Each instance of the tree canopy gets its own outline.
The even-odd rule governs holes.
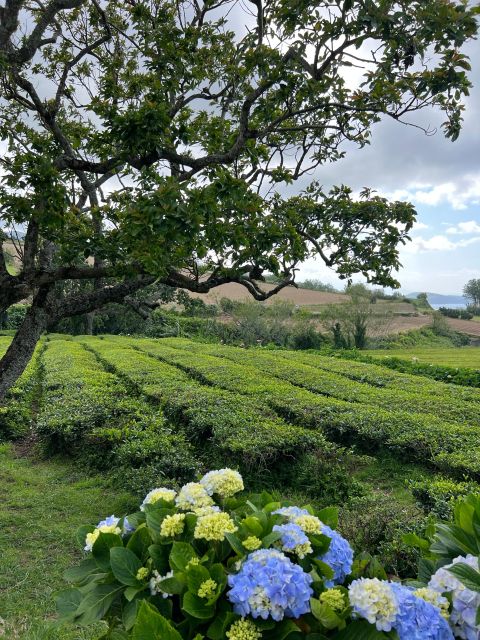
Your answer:
[[[465,285],[463,291],[464,297],[471,301],[474,306],[480,307],[480,278],[476,279],[470,279]]]
[[[7,0],[0,8],[0,136],[6,148],[1,158],[0,214],[4,230],[20,229],[26,234],[18,246],[22,268],[13,276],[0,254],[0,311],[27,297],[34,297],[23,338],[69,315],[90,311],[110,301],[120,301],[153,282],[203,292],[225,282],[240,282],[260,301],[293,282],[298,263],[316,255],[345,279],[358,272],[375,284],[397,286],[394,271],[399,267],[398,244],[407,241],[416,213],[410,203],[386,201],[367,188],[356,198],[344,183],[326,191],[311,175],[323,164],[341,159],[350,145],[368,145],[373,125],[385,116],[406,124],[414,113],[433,106],[445,112],[444,135],[454,140],[460,133],[464,96],[469,93],[468,61],[461,47],[477,33],[476,9],[463,0],[347,0],[308,2],[304,0],[250,0],[249,5],[227,0],[49,0],[42,4],[25,0]],[[267,293],[260,287],[264,270],[280,278],[277,286]]]

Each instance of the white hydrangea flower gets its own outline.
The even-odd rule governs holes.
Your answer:
[[[204,475],[200,482],[205,488],[208,494],[211,495],[216,494],[222,497],[230,497],[244,489],[243,478],[239,472],[228,468],[211,471]]]
[[[378,631],[390,631],[394,623],[398,613],[398,605],[396,597],[393,591],[387,582],[378,580],[377,578],[369,579],[361,578],[353,581],[349,587],[349,597],[350,603],[353,608],[354,616],[366,619],[371,624],[375,624]]]
[[[176,499],[176,504],[178,508],[187,511],[199,509],[207,507],[211,507],[214,503],[212,499],[208,494],[204,486],[199,483],[190,482],[182,487]]]
[[[140,511],[144,511],[147,504],[153,504],[159,500],[162,499],[168,502],[174,502],[177,493],[173,490],[162,487],[151,490],[147,495],[146,495],[140,507]]]

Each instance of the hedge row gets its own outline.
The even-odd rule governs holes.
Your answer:
[[[43,348],[43,342],[39,342],[35,352],[24,372],[8,392],[7,397],[7,402],[2,406],[0,406],[0,439],[14,439],[27,436],[31,428],[34,415],[34,400],[37,393],[38,371],[40,354]],[[4,355],[11,341],[11,337],[0,336],[0,358]]]
[[[227,359],[195,353],[194,357],[185,348],[185,342],[179,343],[179,348],[170,347],[173,341],[135,340],[136,347],[183,369],[204,382],[221,388],[246,394],[253,402],[257,399],[272,408],[280,415],[294,423],[322,430],[327,437],[343,444],[359,444],[365,449],[375,450],[384,447],[403,454],[409,459],[430,462],[443,469],[451,466],[455,472],[480,476],[480,463],[472,452],[480,448],[480,429],[448,422],[428,414],[413,414],[397,409],[389,411],[369,405],[348,402],[319,395],[269,376],[254,367],[231,362]],[[125,345],[129,339],[123,339]]]
[[[162,476],[183,481],[192,477],[199,468],[192,447],[181,433],[173,433],[171,427],[159,409],[151,406],[144,399],[132,396],[126,385],[113,374],[104,369],[94,354],[75,342],[57,339],[48,343],[42,358],[44,373],[42,383],[43,388],[41,409],[37,418],[37,429],[50,451],[85,457],[97,467],[121,469],[142,469],[146,484],[151,485],[149,474],[157,481]],[[139,479],[139,489],[145,489]]]
[[[420,390],[406,391],[400,388],[386,387],[382,388],[335,373],[306,364],[307,359],[290,359],[278,356],[288,352],[275,352],[256,349],[250,350],[214,345],[203,345],[196,343],[179,343],[164,341],[170,346],[183,348],[191,352],[228,358],[234,362],[254,367],[283,380],[317,393],[342,400],[370,405],[390,410],[398,406],[401,410],[411,413],[426,413],[434,415],[447,421],[460,422],[470,425],[480,426],[480,406],[476,403],[467,403],[454,396],[444,397],[440,395],[428,394]]]
[[[306,450],[331,448],[322,435],[301,427],[287,424],[272,411],[260,406],[255,400],[236,393],[202,385],[177,368],[130,348],[131,340],[126,340],[123,347],[121,338],[107,339],[87,338],[82,341],[119,374],[135,384],[138,390],[161,404],[165,413],[171,420],[182,424],[189,438],[202,448],[201,455],[205,459],[219,451],[224,461],[226,457],[249,468],[282,456],[298,457]]]
[[[402,358],[395,356],[388,356],[381,359],[381,369],[388,369],[407,374],[412,378],[419,380],[423,377],[430,378],[438,382],[446,383],[440,389],[447,387],[453,388],[456,395],[459,391],[458,386],[463,387],[463,391],[467,392],[472,391],[472,394],[465,393],[465,399],[476,399],[480,398],[480,370],[473,368],[446,366],[448,365],[429,364]],[[353,351],[342,351],[340,355],[342,360],[347,360],[366,367],[375,366],[379,366],[380,358],[371,356],[361,352]],[[470,390],[469,386],[475,388]],[[423,379],[421,384],[424,384]]]

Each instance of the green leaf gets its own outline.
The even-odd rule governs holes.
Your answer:
[[[253,536],[261,537],[263,533],[263,528],[258,518],[254,516],[249,516],[242,521],[242,525],[244,525],[250,532]]]
[[[281,538],[282,536],[281,532],[277,531],[275,531],[265,536],[262,540],[262,544],[264,548],[268,548],[269,547],[275,542]]]
[[[139,600],[133,600],[127,603],[123,608],[122,616],[122,620],[123,624],[127,631],[131,630],[135,623],[140,602]]]
[[[75,614],[75,624],[88,625],[103,618],[116,598],[119,596],[123,589],[123,587],[116,584],[105,584],[101,585],[96,585],[81,602]]]
[[[317,512],[317,517],[326,525],[334,529],[338,526],[338,508],[334,507],[327,507]]]
[[[332,608],[327,605],[322,603],[317,599],[312,598],[310,601],[311,607],[311,611],[315,618],[327,629],[333,629],[338,627],[342,624],[342,620],[335,612]]]
[[[87,578],[97,570],[97,564],[93,558],[90,558],[83,561],[80,565],[70,568],[65,571],[63,575],[65,580],[71,583],[80,584],[84,582],[86,578]]]
[[[115,547],[123,547],[123,543],[120,536],[112,533],[100,533],[92,548],[92,554],[98,567],[103,571],[111,571],[110,556],[110,550]]]
[[[131,551],[144,562],[145,562],[148,557],[148,549],[152,542],[151,536],[146,526],[141,525],[133,534],[128,542],[127,547]]]
[[[174,542],[171,549],[169,559],[171,568],[180,571],[184,571],[189,562],[194,558],[198,557],[194,549],[190,544],[182,542]]]
[[[132,640],[182,640],[181,636],[173,627],[157,610],[154,606],[144,600],[141,602],[132,634]]]
[[[480,592],[480,573],[467,564],[462,563],[458,563],[447,569],[453,575],[460,580],[460,581],[466,588],[476,592]]]
[[[345,629],[341,631],[335,636],[337,640],[378,640],[382,639],[384,640],[389,637],[384,633],[378,631],[374,625],[372,625],[365,621],[355,621],[347,625]]]
[[[210,578],[210,573],[204,566],[200,565],[192,565],[186,573],[187,579],[187,583],[189,591],[197,595],[199,589],[202,583]]]
[[[136,577],[138,570],[142,567],[142,563],[134,553],[127,548],[119,547],[115,547],[110,550],[110,560],[112,571],[116,579],[124,585],[129,586],[138,587],[142,584]]]
[[[206,620],[212,618],[215,612],[215,607],[212,605],[208,605],[204,599],[200,598],[189,591],[188,591],[183,595],[182,609],[184,612],[197,619]]]
[[[73,619],[74,615],[78,608],[83,597],[81,591],[77,589],[67,589],[58,593],[55,600],[58,614],[63,619]]]
[[[237,535],[228,532],[225,536],[228,542],[235,553],[240,556],[244,556],[246,552],[240,540]]]
[[[154,563],[155,567],[161,575],[165,575],[169,571],[170,567],[169,562],[169,547],[166,545],[151,545],[148,550],[150,556]]]
[[[403,542],[408,545],[419,549],[427,553],[430,547],[430,543],[428,540],[421,538],[417,535],[412,533],[407,533],[402,536]]]

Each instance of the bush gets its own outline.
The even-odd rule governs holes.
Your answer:
[[[43,381],[43,398],[37,420],[37,430],[45,446],[50,453],[62,453],[82,459],[97,468],[126,469],[139,469],[145,465],[155,468],[159,477],[184,480],[189,479],[198,469],[198,463],[189,444],[181,432],[174,433],[162,413],[140,397],[131,397],[128,388],[112,373],[105,371],[94,355],[75,342],[56,340],[49,343],[43,357],[45,371]],[[137,482],[143,492],[146,487]]]
[[[414,496],[426,513],[431,513],[441,519],[448,520],[452,518],[455,503],[459,498],[463,498],[470,493],[480,493],[480,485],[473,482],[458,482],[448,478],[441,478],[436,480],[410,482],[410,488]]]
[[[10,307],[4,315],[0,328],[11,330],[17,330],[21,325],[24,319],[29,308],[29,305],[23,304],[15,304]]]
[[[384,565],[387,572],[402,577],[406,577],[415,573],[420,553],[403,541],[403,535],[408,532],[418,534],[423,533],[426,521],[425,517],[420,510],[412,506],[399,507],[399,503],[392,500],[389,495],[373,493],[352,499],[347,507],[340,511],[340,532],[348,539],[357,552],[365,552],[378,557],[379,561]]]
[[[467,320],[471,320],[474,316],[474,314],[465,309],[441,307],[437,310],[444,316],[447,317]]]

